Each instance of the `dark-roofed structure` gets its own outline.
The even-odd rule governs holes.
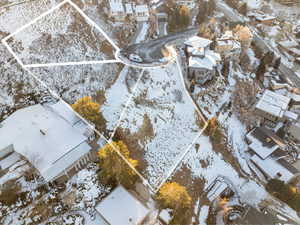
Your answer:
[[[286,160],[288,153],[285,149],[286,149],[286,145],[283,139],[278,136],[273,131],[268,129],[264,127],[257,127],[250,131],[246,136],[246,138],[249,144],[249,151],[253,153],[250,159],[252,163],[265,177],[267,179],[277,178],[285,182],[288,182],[292,179],[299,174],[299,170],[297,169]]]

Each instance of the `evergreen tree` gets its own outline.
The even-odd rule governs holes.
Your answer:
[[[169,29],[171,32],[180,31],[186,29],[190,23],[189,10],[186,6],[178,6],[176,5],[171,11],[170,9],[169,18]]]
[[[198,9],[198,13],[196,18],[197,24],[200,24],[204,23],[207,17],[207,2],[202,0],[200,0],[198,6],[199,4]]]
[[[279,57],[275,60],[274,65],[274,69],[279,69],[279,68],[281,64],[281,57]]]
[[[138,161],[130,158],[130,154],[127,146],[121,141],[117,141],[107,144],[97,152],[100,160],[101,173],[101,177],[107,182],[112,182],[123,185],[129,187],[133,185],[136,180],[136,173],[125,161],[116,151],[118,151],[126,160],[132,167],[136,168],[138,164]]]
[[[207,6],[207,14],[208,16],[212,16],[216,8],[216,5],[215,0],[208,0],[210,1],[206,2]]]
[[[265,65],[263,61],[262,60],[256,71],[256,79],[261,82],[265,81],[264,80],[264,75],[266,71],[266,69]]]
[[[247,4],[247,3],[245,2],[241,4],[238,10],[238,12],[242,14],[243,15],[247,16],[248,9]]]
[[[232,8],[237,9],[238,5],[238,0],[225,0],[226,3]]]

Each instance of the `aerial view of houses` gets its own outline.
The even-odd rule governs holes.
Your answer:
[[[300,0],[294,0],[98,0],[2,0],[0,6],[0,224],[7,225],[300,225]]]

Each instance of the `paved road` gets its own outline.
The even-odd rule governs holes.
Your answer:
[[[199,28],[193,28],[182,32],[169,35],[145,42],[128,46],[122,49],[118,54],[118,58],[123,61],[127,59],[127,62],[123,62],[128,64],[130,60],[128,58],[130,54],[135,54],[139,56],[144,60],[140,63],[133,62],[136,66],[138,65],[142,67],[156,66],[160,66],[166,64],[166,61],[163,61],[164,57],[161,50],[168,44],[176,44],[184,42],[188,38],[192,36],[197,34]]]

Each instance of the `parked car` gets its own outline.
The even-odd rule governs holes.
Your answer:
[[[130,54],[129,57],[129,59],[135,62],[141,63],[142,62],[143,62],[142,58],[136,54]]]

